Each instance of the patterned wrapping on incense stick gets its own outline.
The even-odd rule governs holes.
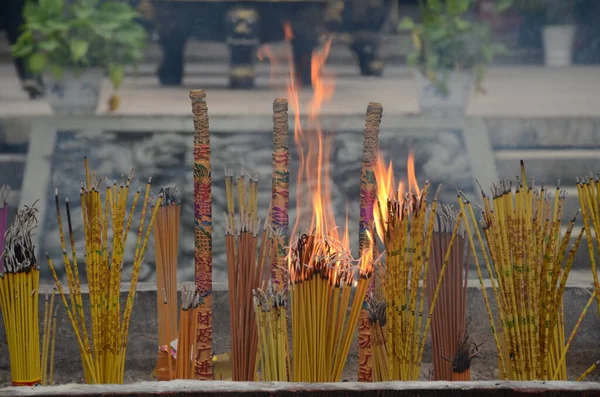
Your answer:
[[[367,232],[371,230],[373,225],[373,207],[376,195],[376,182],[373,169],[379,148],[379,128],[383,112],[382,105],[378,103],[370,102],[367,108],[363,147],[363,151],[360,192],[360,212],[359,235],[359,254],[362,255],[362,252],[369,244]],[[359,322],[358,348],[359,352],[358,362],[359,366],[358,373],[358,381],[372,381],[372,360],[370,326],[368,312],[363,305]],[[374,286],[375,274],[371,280],[367,294],[368,297],[372,293]]]
[[[212,246],[211,177],[209,124],[205,92],[201,90],[190,90],[190,96],[194,121],[195,134],[194,139],[194,194],[195,216],[195,285],[201,300],[198,319],[199,323],[197,339],[196,377],[201,380],[212,380],[212,316],[211,305],[212,299],[211,295],[212,289]]]
[[[286,262],[286,252],[285,247],[289,246],[288,226],[289,228],[289,216],[288,212],[289,202],[289,162],[290,158],[288,144],[288,103],[286,99],[278,98],[273,102],[273,140],[274,146],[272,158],[273,165],[272,178],[272,192],[271,225],[274,231],[280,231],[280,237],[278,243],[278,255],[272,266],[271,279],[277,291],[283,291],[287,290],[287,278],[285,270]]]

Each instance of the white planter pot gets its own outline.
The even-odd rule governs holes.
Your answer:
[[[450,72],[448,76],[448,95],[445,95],[437,90],[434,84],[421,73],[416,73],[420,91],[419,102],[421,114],[448,116],[461,116],[465,115],[471,93],[473,89],[474,79],[472,74],[467,72]]]
[[[51,73],[47,75],[45,81],[47,87],[46,92],[47,98],[51,107],[56,114],[69,115],[84,115],[95,114],[98,105],[102,83],[104,76],[104,70],[99,68],[81,70],[75,73],[71,70],[65,70],[60,79],[56,79]]]
[[[571,65],[572,59],[572,49],[575,32],[575,27],[571,25],[567,25],[563,26],[545,26],[543,32],[545,63],[548,66],[567,66]]]

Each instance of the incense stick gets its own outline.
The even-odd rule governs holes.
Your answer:
[[[578,195],[583,221],[587,246],[591,267],[597,305],[598,314],[600,315],[600,283],[598,279],[597,268],[597,264],[600,260],[599,254],[600,250],[600,178],[592,174],[587,178],[576,178]],[[589,375],[595,368],[597,364],[593,364],[580,378],[583,379]]]
[[[232,170],[225,170],[225,181],[228,212],[224,214],[226,225],[226,244],[230,306],[231,341],[232,347],[232,381],[253,381],[256,375],[257,353],[257,346],[258,340],[256,318],[254,311],[253,291],[259,288],[264,290],[270,277],[269,270],[270,264],[276,256],[276,247],[270,228],[266,227],[261,231],[261,222],[258,216],[258,175],[251,176],[247,184],[244,176],[240,174],[234,186]],[[239,221],[236,223],[235,210],[235,190],[237,190]],[[271,222],[267,219],[265,227]]]
[[[364,132],[362,166],[360,184],[360,211],[359,234],[359,252],[363,251],[369,244],[367,233],[373,231],[373,206],[376,196],[376,183],[375,176],[373,171],[379,149],[379,128],[383,110],[380,103],[369,102],[366,113],[366,122]],[[369,320],[369,314],[365,305],[361,311],[358,334],[358,381],[373,381],[373,369],[371,344],[373,337],[370,333]],[[375,273],[368,290],[366,304],[373,291],[376,276]]]
[[[169,346],[171,342],[177,338],[178,329],[177,310],[177,266],[180,217],[180,195],[177,186],[160,189],[164,198],[158,211],[154,229],[156,256],[157,302],[158,332],[158,340],[159,344],[157,365],[153,375],[162,380],[171,380],[175,374],[173,361]]]
[[[35,250],[31,238],[34,230],[37,226],[36,213],[37,209],[33,207],[26,207],[18,212],[13,222],[6,232],[3,249],[4,263],[4,268],[0,276],[0,308],[2,312],[9,352],[12,386],[32,386],[41,383],[40,338],[38,315],[39,295],[39,266],[34,254]]]
[[[71,258],[67,252],[60,209],[60,202],[57,188],[55,195],[57,218],[69,295],[68,301],[51,258],[46,254],[50,269],[75,334],[81,357],[87,383],[123,383],[129,327],[139,274],[149,238],[162,200],[162,195],[158,196],[155,207],[148,211],[151,180],[147,182],[144,196],[128,295],[122,313],[120,293],[125,248],[129,231],[141,190],[136,191],[130,210],[126,209],[132,175],[117,186],[117,181],[106,186],[103,207],[100,191],[100,183],[89,169],[87,158],[84,158],[86,181],[82,183],[80,198],[82,207],[85,242],[85,267],[89,289],[89,331],[85,316],[69,200],[65,199],[65,204],[71,249]],[[152,212],[145,231],[144,230],[147,212]],[[109,227],[113,234],[109,241]]]
[[[372,365],[372,381],[377,382],[385,381],[389,379],[389,373],[386,331],[385,327],[387,322],[386,317],[386,304],[385,300],[378,300],[372,295],[367,299],[366,304],[370,329],[372,352],[373,356]]]
[[[199,323],[199,330],[197,338],[196,377],[201,380],[211,380],[213,376],[212,361],[212,233],[211,167],[211,155],[208,113],[205,90],[190,90],[190,96],[194,121],[194,182],[195,230],[195,284],[201,300],[198,319]]]
[[[289,358],[287,314],[287,302],[283,293],[277,291],[272,285],[266,292],[260,289],[254,290],[254,310],[258,332],[260,362],[262,377],[262,381],[272,382],[276,381],[285,382],[289,381],[289,369],[290,367]]]
[[[42,354],[41,372],[42,376],[41,384],[44,385],[53,384],[54,355],[56,331],[56,317],[58,306],[55,306],[55,297],[57,289],[53,288],[50,300],[46,292],[43,316]]]
[[[466,303],[468,275],[468,243],[464,233],[464,228],[460,228],[450,254],[445,276],[440,288],[438,302],[432,320],[432,337],[434,380],[452,380],[457,377],[461,380],[470,380],[468,374],[461,375],[470,369],[471,346],[467,333]],[[447,205],[443,205],[437,210],[432,241],[432,254],[430,259],[429,274],[427,281],[427,299],[431,306],[435,286],[440,278],[440,274],[444,259],[449,251],[449,246],[453,231],[458,220],[458,211]],[[453,368],[455,362],[458,369],[457,375],[453,375]]]
[[[418,193],[391,193],[385,204],[380,196],[377,202],[375,215],[378,234],[383,238],[386,251],[386,258],[384,272],[384,292],[387,309],[387,346],[389,365],[389,380],[417,380],[420,375],[421,364],[427,335],[436,308],[436,304],[449,260],[461,223],[460,216],[455,224],[430,303],[427,316],[425,316],[425,293],[427,289],[432,238],[438,202],[439,187],[430,206],[426,205],[430,185],[427,181],[422,191]]]
[[[576,251],[583,237],[584,229],[580,232],[574,244],[568,248],[577,213],[569,222],[565,234],[561,236],[561,217],[566,195],[557,184],[553,200],[542,185],[540,190],[534,189],[533,182],[528,183],[523,162],[521,162],[521,174],[515,190],[507,180],[492,187],[492,197],[491,201],[482,190],[483,204],[481,225],[482,234],[478,226],[470,202],[459,194],[458,201],[463,215],[467,220],[465,227],[471,248],[498,353],[502,378],[516,380],[567,380],[566,364],[562,358],[569,349],[569,343],[565,344],[563,298],[567,279],[573,263]],[[475,238],[479,244],[492,287],[492,291],[498,307],[500,329],[496,328],[496,321],[492,313],[474,243]]]
[[[292,317],[292,334],[293,380],[297,382],[340,382],[342,374],[373,270],[374,263],[372,245],[363,251],[357,265],[353,264],[354,260],[344,248],[344,244],[331,236],[326,237],[314,233],[302,235],[291,247],[289,259],[290,279],[290,294]]]
[[[179,319],[179,328],[178,337],[176,341],[176,354],[174,379],[194,379],[196,375],[196,366],[195,353],[197,350],[197,336],[199,325],[199,307],[201,300],[200,296],[195,291],[195,285],[188,286],[183,285],[181,295],[181,307]]]
[[[290,157],[288,145],[288,103],[286,99],[280,98],[276,98],[273,104],[273,145],[274,145],[272,157],[273,166],[272,177],[272,204],[270,217],[272,230],[277,232],[281,237],[277,244],[277,257],[274,258],[271,273],[271,280],[275,286],[279,291],[283,291],[287,290],[288,280],[286,269],[286,249],[289,245],[289,216],[288,212],[289,206],[289,165]]]

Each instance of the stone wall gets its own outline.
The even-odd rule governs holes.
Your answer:
[[[42,252],[49,252],[57,267],[61,267],[61,254],[53,191],[58,188],[64,215],[64,198],[68,197],[71,204],[77,251],[81,257],[84,251],[82,216],[79,200],[80,182],[84,180],[83,156],[87,156],[91,167],[99,177],[107,177],[111,182],[135,169],[134,187],[144,188],[147,179],[152,176],[153,196],[161,186],[178,184],[182,192],[179,275],[179,281],[191,281],[193,277],[193,214],[192,135],[188,133],[168,132],[121,132],[59,131],[52,163],[51,178],[48,189],[46,219],[41,220]],[[406,163],[409,150],[414,150],[418,181],[422,186],[426,179],[431,180],[434,188],[440,183],[444,183],[443,200],[454,204],[455,196],[454,186],[471,192],[471,174],[461,131],[425,129],[410,131],[394,130],[381,132],[380,145],[385,159],[393,161],[397,178],[406,179]],[[248,172],[257,171],[261,177],[259,199],[264,218],[271,196],[271,163],[272,137],[270,133],[252,132],[244,133],[216,132],[211,134],[213,191],[213,281],[226,282],[223,212],[226,207],[224,180],[224,167],[231,168],[238,174],[240,169]],[[349,219],[351,241],[355,250],[358,242],[357,232],[359,219],[359,183],[362,149],[362,130],[340,132],[334,136],[330,158],[332,205],[339,225],[343,225],[347,208]],[[291,172],[290,225],[296,220],[296,179],[298,164],[296,152],[292,149]],[[125,258],[126,264],[124,280],[128,280],[135,244],[140,211],[130,230]],[[150,241],[140,275],[140,281],[154,280],[154,243]],[[46,280],[50,276],[46,266],[42,266]],[[290,146],[293,147],[293,137],[290,133]],[[66,221],[63,216],[66,234]]]

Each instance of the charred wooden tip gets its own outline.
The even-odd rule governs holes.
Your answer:
[[[273,111],[276,113],[284,111],[287,112],[288,110],[288,103],[287,99],[283,98],[276,98],[273,103]]]
[[[372,114],[376,114],[380,116],[382,115],[383,109],[382,105],[380,103],[374,102],[369,102],[367,109],[367,115]]]
[[[192,101],[192,103],[199,102],[206,102],[206,94],[204,90],[200,89],[196,89],[194,90],[190,90],[190,98]]]

